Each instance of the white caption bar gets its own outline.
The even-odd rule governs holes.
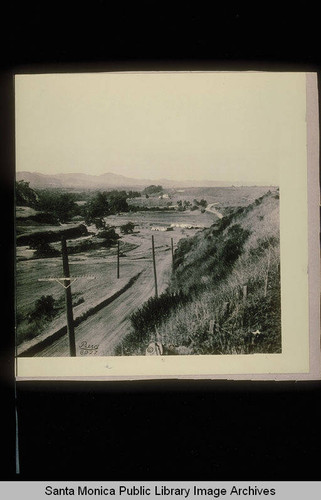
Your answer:
[[[249,481],[223,482],[219,481],[193,482],[168,482],[164,481],[154,482],[90,482],[65,482],[29,482],[19,481],[0,482],[0,498],[26,499],[41,500],[51,498],[73,497],[86,499],[91,498],[122,499],[170,499],[212,499],[216,498],[231,499],[272,498],[276,500],[300,500],[305,497],[311,500],[319,500],[321,496],[321,481],[311,482],[255,482]]]

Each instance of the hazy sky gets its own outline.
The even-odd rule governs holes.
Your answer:
[[[301,140],[305,124],[305,73],[186,73],[113,73],[26,75],[16,76],[16,169],[45,173],[82,173],[99,174],[111,172],[137,178],[156,178],[236,181],[278,184],[280,167],[291,162],[291,150],[296,140]]]

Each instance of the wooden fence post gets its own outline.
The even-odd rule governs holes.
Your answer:
[[[268,296],[267,295],[268,282],[269,276],[270,265],[271,257],[271,252],[269,247],[268,258],[268,262],[266,275],[265,279],[264,290],[264,297]]]
[[[155,257],[155,252],[154,241],[154,237],[152,234],[152,247],[153,265],[154,273],[155,291],[155,297],[158,297],[157,278],[156,264]]]
[[[118,239],[117,244],[117,279],[119,279],[120,275],[120,267],[119,263],[120,265],[119,259],[120,261],[120,244]]]

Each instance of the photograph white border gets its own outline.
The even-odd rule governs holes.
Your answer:
[[[298,118],[303,112],[306,119],[296,123],[293,146],[293,150],[287,154],[280,168],[281,295],[282,341],[282,354],[222,355],[170,356],[122,356],[88,358],[82,357],[71,358],[59,357],[16,358],[16,377],[17,381],[30,380],[112,380],[179,379],[287,380],[307,380],[320,379],[320,318],[319,311],[320,289],[319,214],[319,129],[317,75],[313,73],[288,73],[298,82],[293,117]],[[285,123],[290,123],[290,117],[286,117]]]

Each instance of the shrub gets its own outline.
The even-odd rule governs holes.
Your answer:
[[[229,266],[234,263],[241,254],[243,250],[243,246],[250,234],[250,230],[244,230],[240,225],[236,224],[228,228],[226,242],[221,251],[221,257],[225,265]]]
[[[97,234],[97,237],[104,239],[104,246],[109,246],[116,242],[119,238],[119,236],[116,232],[114,228],[108,228],[108,229],[101,231]]]
[[[55,306],[55,300],[52,295],[44,295],[36,301],[34,309],[28,316],[28,323],[35,320],[44,318],[49,319],[54,317],[56,313]]]
[[[133,233],[135,226],[136,225],[132,222],[128,222],[128,223],[121,226],[120,229],[123,234],[128,234]]]
[[[181,292],[176,294],[166,292],[157,297],[152,297],[139,309],[131,315],[131,322],[136,331],[144,331],[146,332],[156,324],[160,323],[163,319],[167,317],[171,311],[175,309],[180,305],[186,304],[190,298]]]
[[[37,258],[47,258],[60,256],[60,252],[56,249],[52,248],[50,244],[43,240],[39,240],[41,241],[37,241],[30,245],[30,248],[35,249],[34,257]]]
[[[36,214],[29,217],[29,219],[38,223],[52,225],[59,225],[59,221],[58,217],[53,214],[45,212],[40,212]]]
[[[250,248],[250,253],[251,257],[255,258],[259,258],[260,257],[265,253],[268,248],[275,247],[279,242],[278,238],[274,236],[268,236],[270,237],[260,238],[257,241],[257,246],[254,248]]]

